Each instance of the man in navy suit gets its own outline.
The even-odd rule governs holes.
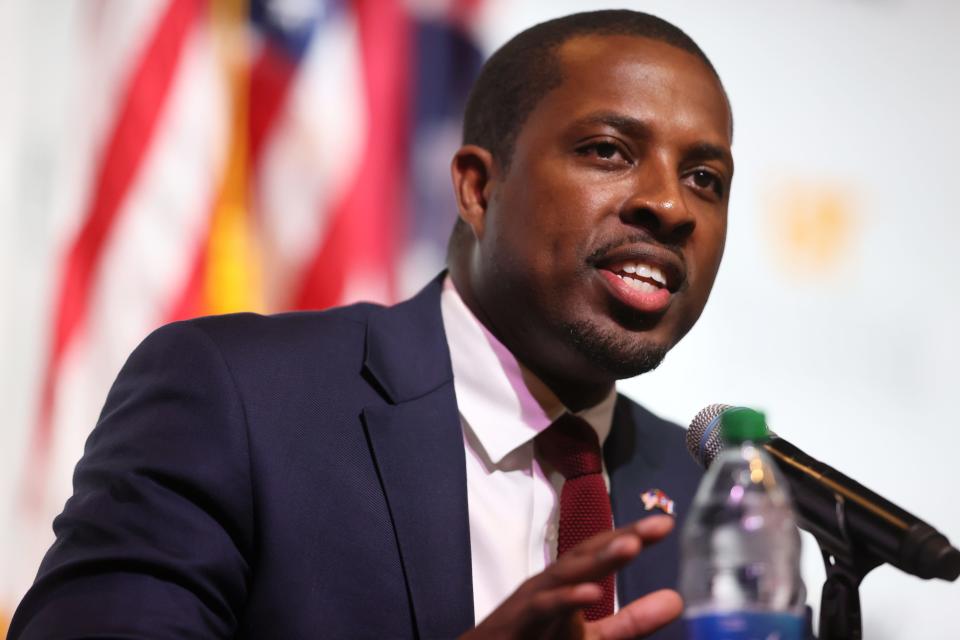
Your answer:
[[[111,391],[75,475],[75,493],[55,522],[56,540],[13,621],[10,638],[127,638],[490,637],[625,638],[655,632],[655,637],[681,637],[676,579],[678,555],[670,517],[645,517],[642,493],[659,489],[671,498],[681,521],[700,475],[684,450],[682,431],[615,393],[614,381],[651,370],[698,319],[722,258],[731,175],[731,113],[722,85],[704,53],[678,29],[649,15],[618,11],[571,15],[528,29],[498,51],[484,67],[466,110],[463,145],[451,164],[459,217],[450,242],[448,270],[412,299],[390,308],[365,304],[319,313],[205,318],[160,328],[131,355]],[[597,535],[556,559],[557,490],[564,482],[534,447],[534,437],[567,412],[583,418],[603,443],[603,480],[608,483],[615,529]],[[616,571],[617,614],[587,623],[579,611],[602,598],[596,581]]]

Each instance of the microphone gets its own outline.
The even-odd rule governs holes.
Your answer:
[[[808,455],[771,431],[769,440],[762,444],[788,480],[797,510],[799,525],[814,535],[824,550],[836,557],[845,557],[853,550],[857,556],[878,564],[886,562],[908,573],[924,579],[938,578],[953,582],[960,574],[960,550],[952,547],[947,538],[928,524],[827,465]],[[692,421],[686,437],[687,448],[698,464],[707,469],[724,445],[719,427],[722,414],[734,406],[714,403],[700,411]]]

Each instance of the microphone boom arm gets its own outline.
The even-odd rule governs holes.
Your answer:
[[[824,549],[839,557],[852,548],[866,562],[875,565],[887,562],[906,572],[924,579],[938,578],[951,581],[960,575],[960,564],[956,560],[956,552],[945,537],[927,523],[883,498],[836,470],[812,458],[782,438],[774,437],[762,446],[782,468],[790,467],[791,488],[801,527],[813,534]]]

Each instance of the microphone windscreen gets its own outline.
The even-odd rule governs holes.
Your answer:
[[[689,452],[696,462],[703,468],[708,468],[714,459],[724,447],[724,443],[720,426],[720,417],[723,412],[732,407],[732,405],[722,404],[711,404],[701,410],[692,420],[686,435],[686,445]]]

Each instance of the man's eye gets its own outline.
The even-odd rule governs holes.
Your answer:
[[[723,196],[723,185],[720,179],[714,174],[708,171],[702,170],[698,170],[691,174],[692,180],[696,187],[703,189],[708,189],[713,191],[719,196]]]
[[[620,146],[613,142],[599,141],[580,148],[578,152],[585,156],[598,158],[604,160],[619,160],[628,161],[626,153]]]
[[[613,143],[602,142],[595,145],[596,155],[601,158],[608,159],[612,158],[619,153],[618,148]]]

